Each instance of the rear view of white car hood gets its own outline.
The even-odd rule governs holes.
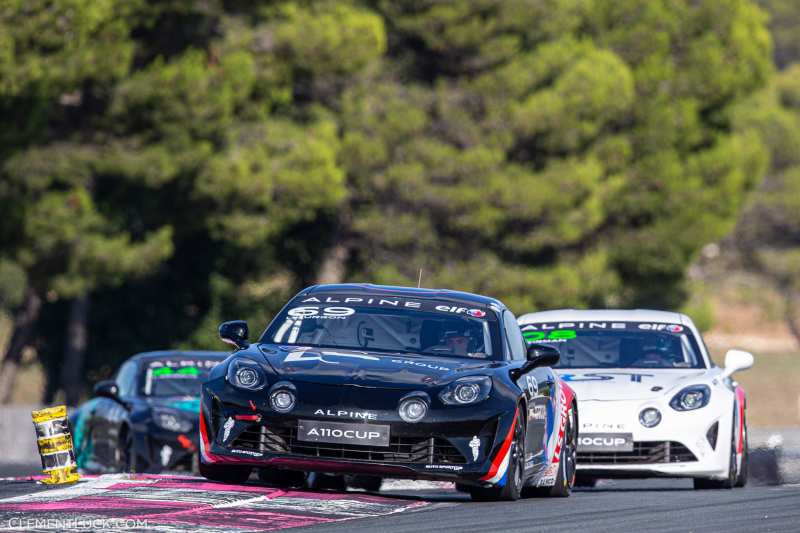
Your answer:
[[[682,387],[694,384],[705,377],[707,370],[687,369],[558,369],[557,373],[575,390],[579,401],[591,400],[602,401],[629,400],[638,400],[643,401],[662,397],[667,392],[674,388],[676,393]]]

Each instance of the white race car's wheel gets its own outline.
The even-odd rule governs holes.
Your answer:
[[[735,484],[736,487],[742,487],[746,486],[748,477],[748,434],[746,420],[743,424],[743,437],[744,441],[742,458]]]

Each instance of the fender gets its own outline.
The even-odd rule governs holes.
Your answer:
[[[496,485],[501,487],[505,485],[510,455],[510,450],[519,413],[519,408],[517,408],[508,432],[504,439],[500,449],[493,460],[489,470],[481,479],[482,480]]]

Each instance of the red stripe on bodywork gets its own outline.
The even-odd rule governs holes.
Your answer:
[[[559,378],[559,388],[560,390],[559,397],[563,402],[559,407],[559,427],[556,445],[553,454],[551,461],[551,465],[560,462],[560,452],[564,442],[567,420],[569,409],[575,396],[574,390],[563,380]]]
[[[737,454],[742,454],[744,450],[744,417],[746,401],[745,391],[741,387],[737,386],[735,392],[737,400],[738,416],[738,431]]]
[[[487,480],[495,476],[504,458],[510,447],[513,437],[514,431],[518,416],[518,408],[515,412],[514,418],[507,435],[499,451],[496,455],[487,474],[480,479]]]

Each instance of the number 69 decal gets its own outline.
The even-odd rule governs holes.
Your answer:
[[[344,318],[354,314],[355,312],[354,308],[344,307],[336,307],[334,306],[321,308],[316,306],[306,306],[304,307],[297,307],[289,310],[288,315],[296,319],[313,318],[331,318],[329,319]]]

